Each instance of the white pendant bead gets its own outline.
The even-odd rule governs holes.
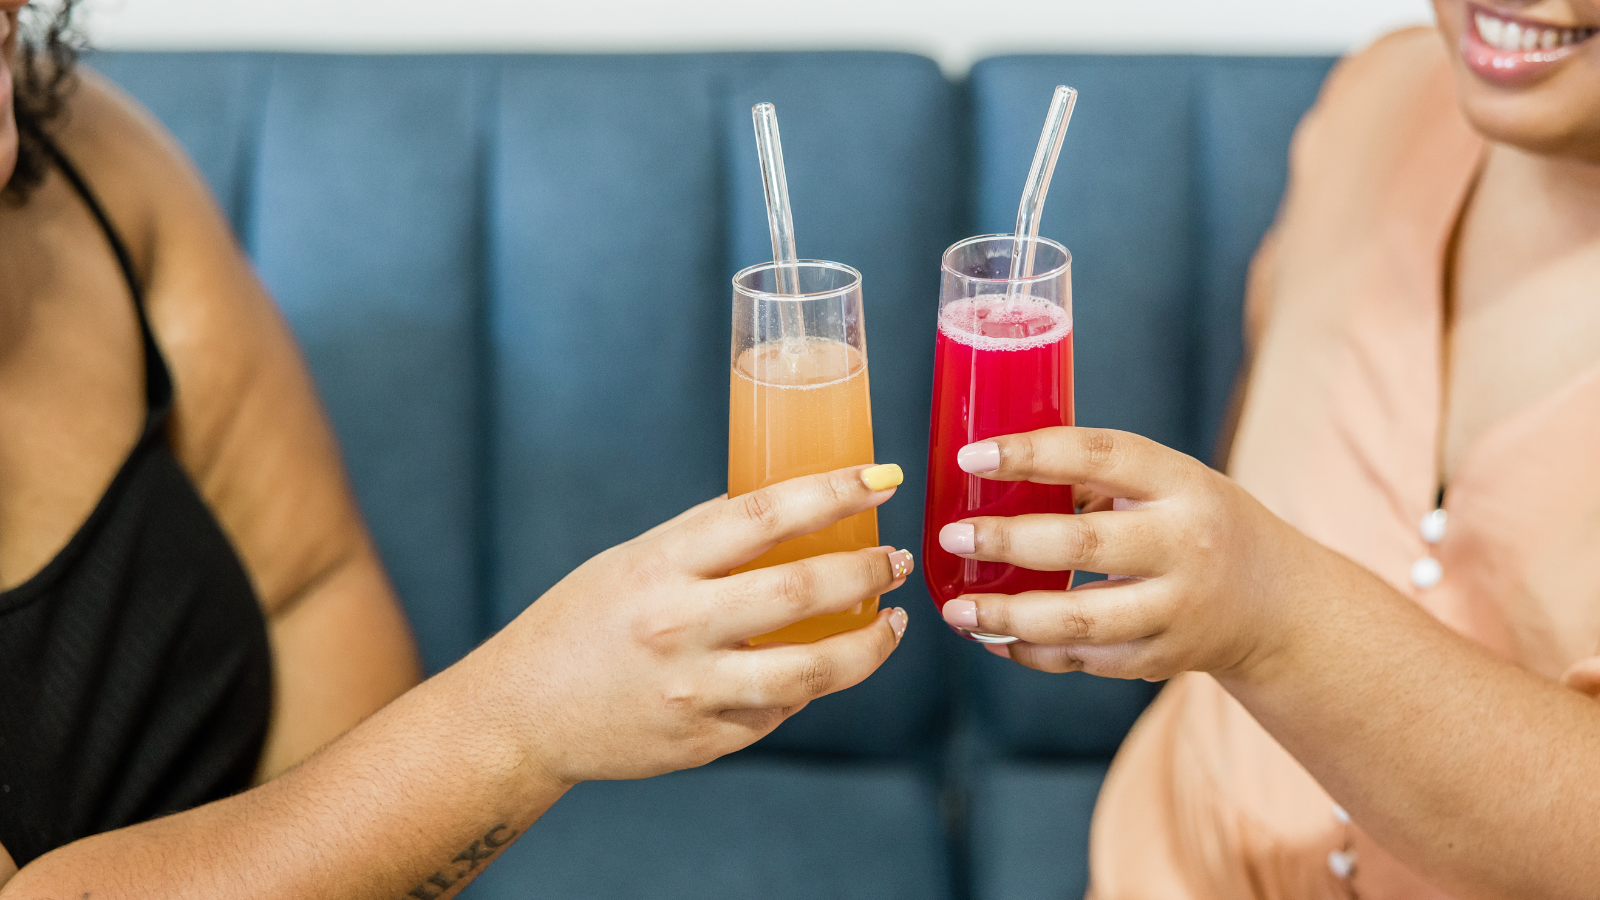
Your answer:
[[[1340,805],[1333,806],[1333,816],[1336,821],[1344,825],[1350,825],[1351,819],[1347,811]]]
[[[1435,559],[1431,557],[1423,557],[1414,562],[1410,571],[1410,577],[1412,582],[1417,588],[1426,590],[1436,586],[1442,580],[1443,572],[1441,564]]]
[[[1328,854],[1328,865],[1331,872],[1340,879],[1347,879],[1352,876],[1355,866],[1355,854],[1335,850]]]
[[[1430,545],[1436,545],[1442,542],[1446,534],[1448,523],[1448,512],[1443,509],[1435,509],[1424,516],[1420,522],[1419,529],[1422,539]]]

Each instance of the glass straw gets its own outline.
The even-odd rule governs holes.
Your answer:
[[[769,102],[755,104],[752,110],[778,286],[778,294],[782,296],[796,296],[800,295],[794,228],[784,166],[779,128],[774,105]],[[783,350],[792,367],[805,335],[803,311],[797,304],[781,304],[781,324]]]
[[[1033,275],[1035,250],[1034,240],[1038,236],[1042,211],[1052,177],[1077,98],[1077,90],[1066,86],[1056,86],[1020,203],[1012,251],[1011,276],[1012,281],[1029,278]],[[1010,300],[1016,300],[1020,286],[1014,282],[1008,295]]]
[[[799,295],[797,260],[792,214],[787,185],[778,123],[774,105],[768,101],[754,105],[752,110],[769,224],[774,262],[778,265],[779,291],[781,295]]]

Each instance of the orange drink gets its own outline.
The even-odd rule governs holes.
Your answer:
[[[803,261],[793,266],[801,294],[794,296],[775,295],[776,263],[753,267],[735,277],[734,343],[730,376],[729,495],[735,497],[789,479],[874,462],[868,371],[860,302],[860,275],[839,264]],[[734,572],[743,572],[835,552],[858,550],[878,546],[877,510],[868,510],[813,533],[786,541]],[[876,597],[851,610],[812,618],[752,639],[751,644],[774,642],[809,642],[869,624],[878,612]]]
[[[729,459],[729,496],[737,496],[785,480],[874,461],[867,366],[861,355],[849,345],[820,338],[805,338],[787,353],[782,341],[759,346],[743,352],[730,378],[730,436]],[[840,551],[853,551],[878,545],[876,509],[857,514],[814,533],[784,542],[736,571],[746,571]],[[877,611],[876,599],[846,612],[815,617],[752,640],[752,644],[774,641],[808,642],[870,623]]]

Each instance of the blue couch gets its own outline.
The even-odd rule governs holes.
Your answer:
[[[91,63],[149,106],[193,155],[304,345],[345,450],[361,502],[401,592],[431,672],[449,665],[587,557],[724,489],[730,274],[769,253],[748,108],[774,100],[782,118],[801,255],[847,261],[865,272],[879,460],[903,464],[909,482],[881,517],[885,543],[918,548],[939,252],[956,238],[1007,230],[1052,85],[1069,82],[1083,91],[1042,229],[1074,250],[1079,422],[1134,430],[1204,458],[1212,448],[1238,360],[1243,271],[1281,193],[1289,134],[1329,68],[1329,59],[1046,56],[991,58],[954,85],[927,59],[890,53],[434,57],[101,53]],[[1082,896],[1089,814],[1106,765],[1154,686],[1024,671],[952,638],[917,582],[893,596],[913,617],[903,648],[866,686],[817,702],[756,747],[703,769],[644,782],[580,785],[464,895],[474,900],[734,897],[1025,900]]]

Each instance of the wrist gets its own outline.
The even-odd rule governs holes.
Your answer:
[[[443,698],[450,704],[452,727],[462,731],[474,744],[483,774],[505,797],[518,799],[541,809],[572,788],[574,782],[561,777],[548,733],[538,725],[554,721],[549,712],[534,708],[533,698],[543,693],[529,688],[529,654],[516,652],[498,635],[437,677]]]
[[[1281,683],[1292,677],[1297,668],[1319,653],[1310,645],[1327,636],[1331,619],[1336,616],[1341,599],[1350,595],[1348,561],[1275,517],[1273,538],[1258,545],[1269,548],[1260,559],[1250,602],[1254,605],[1253,628],[1246,629],[1246,643],[1232,665],[1213,673],[1221,681],[1253,686]]]

